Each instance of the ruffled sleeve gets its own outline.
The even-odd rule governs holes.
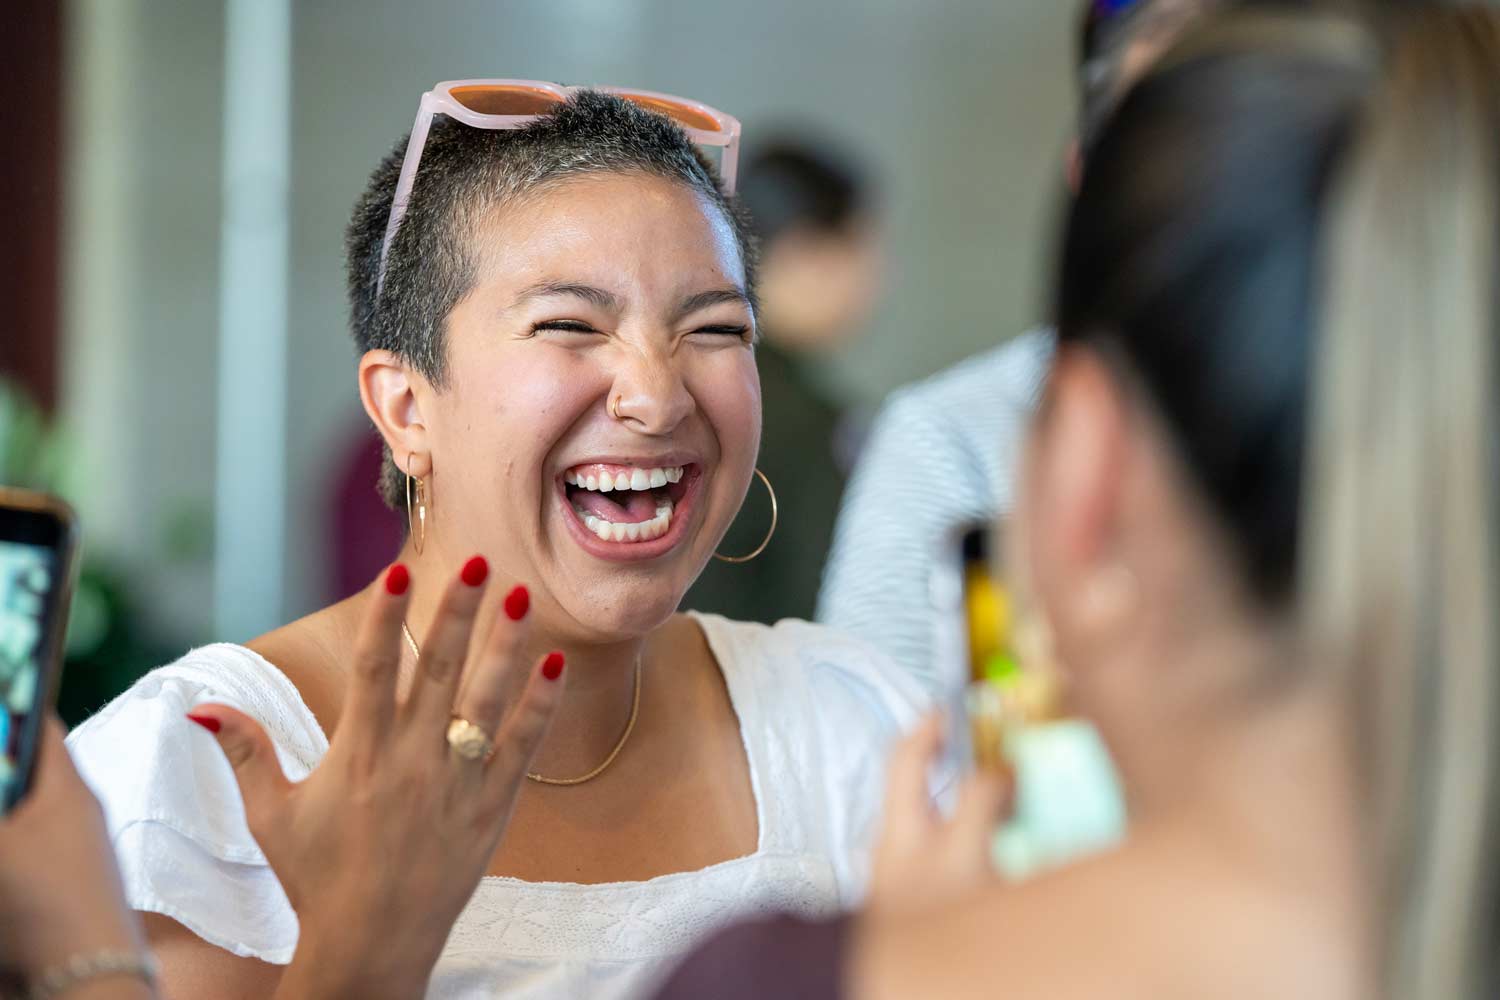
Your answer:
[[[238,955],[283,965],[290,961],[298,936],[297,919],[282,889],[248,829],[234,774],[211,736],[184,718],[193,707],[210,701],[234,706],[262,723],[271,738],[284,771],[291,780],[304,779],[327,750],[327,739],[286,676],[243,646],[217,645],[196,649],[172,665],[155,670],[71,733],[67,742],[77,766],[103,806],[122,874],[128,903],[133,909],[162,914],[179,922],[210,943]]]

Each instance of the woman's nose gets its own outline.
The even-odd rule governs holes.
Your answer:
[[[692,411],[696,405],[681,375],[667,358],[636,356],[623,365],[617,372],[608,402],[608,410],[613,418],[641,433],[656,436],[668,435],[675,430]]]

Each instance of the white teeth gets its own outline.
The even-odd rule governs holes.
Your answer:
[[[681,467],[658,467],[649,469],[637,468],[622,470],[617,473],[605,471],[593,474],[571,471],[565,474],[564,481],[568,484],[593,491],[608,492],[619,490],[643,491],[662,488],[682,481],[686,471]]]
[[[572,508],[588,530],[604,541],[626,542],[649,541],[665,535],[670,528],[674,507],[671,501],[665,501],[656,507],[656,516],[648,521],[628,524],[609,522],[579,507]]]

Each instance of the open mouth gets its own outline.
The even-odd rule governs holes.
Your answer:
[[[562,476],[567,502],[583,527],[604,542],[639,543],[654,541],[668,534],[678,506],[687,494],[695,473],[695,466],[642,467],[607,464],[585,464],[570,469]]]

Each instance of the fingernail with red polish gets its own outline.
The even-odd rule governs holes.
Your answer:
[[[487,562],[483,556],[476,555],[466,562],[461,571],[460,577],[465,584],[472,587],[477,587],[483,583],[487,577],[489,569]]]
[[[509,592],[504,601],[504,611],[512,621],[519,621],[526,615],[529,608],[529,593],[525,585],[518,585]]]
[[[216,734],[221,730],[221,722],[214,717],[189,713],[187,718],[211,733]]]
[[[562,674],[565,660],[561,652],[554,651],[548,654],[544,661],[541,669],[544,677],[551,681],[555,681]]]
[[[385,585],[389,594],[398,596],[404,594],[408,588],[410,580],[410,574],[404,564],[396,563],[389,568],[385,580]]]

